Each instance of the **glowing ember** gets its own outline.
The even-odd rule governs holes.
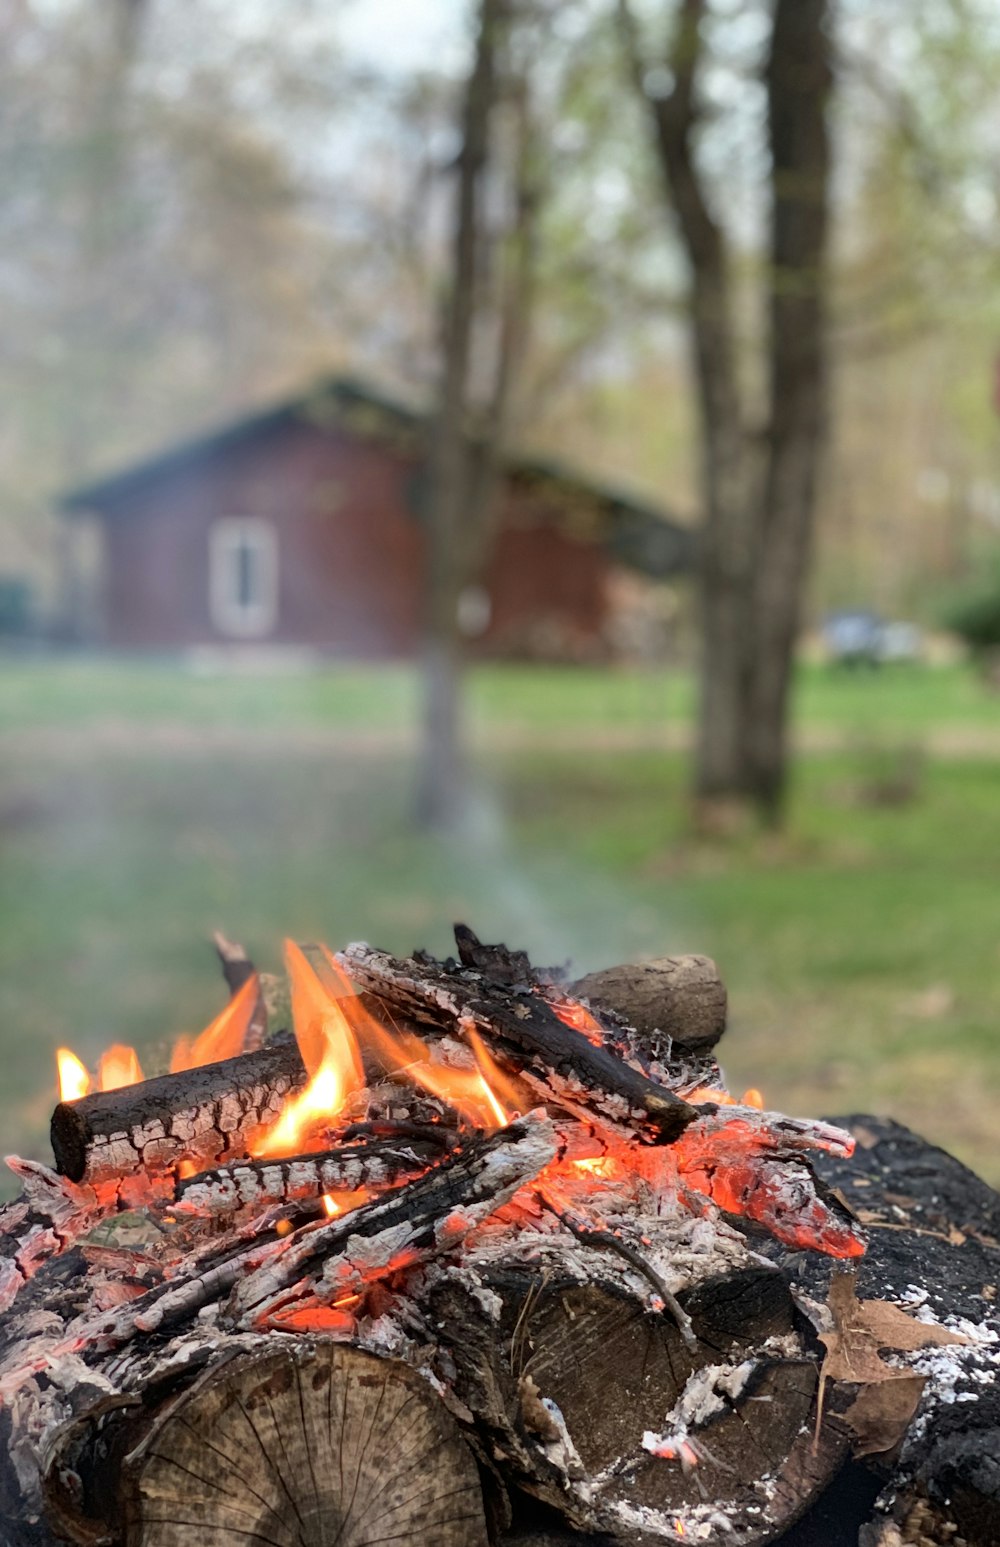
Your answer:
[[[105,1092],[141,1082],[144,1077],[136,1051],[131,1047],[120,1044],[114,1044],[101,1055],[98,1067],[98,1084],[101,1091]]]
[[[76,1055],[66,1048],[59,1048],[56,1053],[60,1101],[71,1101],[79,1099],[89,1094],[91,1087],[91,1080],[88,1072]]]
[[[323,1194],[322,1201],[326,1213],[329,1217],[333,1217],[341,1213],[341,1209],[335,1198],[330,1194]]]
[[[600,1024],[589,1009],[579,1002],[569,998],[555,999],[549,998],[547,1002],[557,1017],[566,1025],[582,1033],[594,1046],[602,1046],[605,1040],[603,1031]]]
[[[171,1056],[169,1072],[178,1072],[235,1057],[243,1050],[259,993],[259,981],[254,973],[215,1019],[194,1040],[184,1034],[178,1038]]]
[[[583,1158],[570,1162],[578,1170],[602,1180],[612,1180],[620,1173],[620,1169],[613,1158],[609,1156]]]

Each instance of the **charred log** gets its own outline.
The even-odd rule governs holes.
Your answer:
[[[276,1041],[255,1052],[106,1092],[94,1093],[73,1102],[59,1102],[53,1114],[50,1133],[57,1170],[73,1182],[96,1183],[143,1170],[159,1172],[185,1161],[209,1165],[244,1156],[249,1138],[277,1121],[286,1097],[304,1086],[306,1073],[294,1041]]]
[[[339,958],[350,976],[392,1008],[439,1027],[444,1024],[459,1035],[468,1024],[487,1036],[495,1057],[531,1085],[543,1099],[589,1108],[610,1121],[631,1123],[646,1143],[671,1143],[700,1115],[698,1109],[631,1067],[604,1046],[597,1046],[581,1033],[563,1022],[534,989],[506,988],[469,969],[453,968],[426,959],[403,962],[363,944],[349,945]]]
[[[232,1312],[243,1325],[254,1325],[295,1299],[311,1294],[322,1302],[363,1291],[366,1284],[438,1251],[454,1250],[466,1236],[554,1158],[557,1148],[552,1124],[535,1116],[515,1122],[487,1137],[467,1140],[456,1152],[418,1178],[394,1190],[388,1197],[364,1206],[301,1237],[240,1282],[233,1297]]]
[[[857,1295],[901,1302],[956,1329],[969,1340],[962,1345],[933,1349],[915,1359],[914,1369],[928,1377],[914,1420],[896,1457],[869,1459],[886,1483],[872,1524],[864,1538],[865,1547],[885,1547],[922,1540],[965,1541],[972,1547],[990,1547],[1000,1539],[1000,1396],[997,1389],[997,1348],[1000,1343],[1000,1195],[956,1159],[895,1122],[867,1115],[835,1119],[855,1136],[858,1145],[850,1163],[833,1155],[818,1155],[815,1162],[822,1179],[842,1195],[865,1223],[870,1245],[858,1269]],[[820,1305],[828,1294],[830,1266],[817,1252],[786,1254],[762,1239],[756,1244],[775,1257],[797,1293]]]

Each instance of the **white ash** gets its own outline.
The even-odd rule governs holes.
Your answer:
[[[548,1435],[543,1439],[540,1447],[550,1462],[565,1480],[567,1491],[572,1483],[578,1496],[586,1499],[590,1491],[586,1484],[586,1469],[571,1436],[564,1417],[557,1403],[549,1397],[542,1395],[540,1400],[551,1425]]]
[[[748,1359],[737,1365],[707,1365],[693,1372],[688,1378],[674,1406],[665,1416],[663,1432],[645,1431],[642,1440],[642,1448],[655,1454],[679,1445],[688,1438],[691,1431],[704,1426],[713,1418],[726,1411],[742,1393],[757,1367],[757,1360]]]
[[[683,1541],[716,1543],[722,1537],[733,1534],[735,1530],[732,1518],[716,1505],[685,1506],[682,1510],[663,1512],[647,1506],[636,1506],[624,1501],[616,1501],[606,1506],[608,1516],[618,1524],[653,1533],[668,1539],[672,1537],[680,1538],[682,1533],[676,1527],[683,1526]]]
[[[358,1320],[350,1341],[361,1348],[385,1358],[396,1358],[410,1364],[415,1362],[416,1343],[409,1338],[395,1315],[385,1314],[376,1318],[364,1317]]]

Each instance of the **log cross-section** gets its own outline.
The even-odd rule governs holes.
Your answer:
[[[492,1051],[550,1100],[565,1095],[612,1121],[630,1123],[647,1143],[671,1143],[705,1111],[688,1103],[559,1019],[547,1002],[529,987],[510,989],[467,969],[452,969],[425,959],[404,962],[362,943],[354,943],[341,952],[338,958],[351,978],[392,1007],[436,1025],[448,1024],[460,1034],[469,1022],[488,1037]]]
[[[481,1486],[475,1460],[452,1418],[430,1386],[406,1366],[340,1345],[284,1340],[261,1356],[233,1360],[210,1370],[162,1416],[124,1463],[127,1547],[286,1547],[392,1547],[419,1542],[422,1547],[487,1547]]]

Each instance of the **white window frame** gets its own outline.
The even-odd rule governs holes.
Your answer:
[[[270,521],[255,517],[229,517],[216,521],[209,532],[209,600],[211,621],[217,632],[231,638],[260,639],[272,632],[277,622],[278,606],[278,546],[276,529]],[[257,552],[256,570],[261,594],[248,604],[241,601],[238,594],[239,577],[233,561],[235,553],[243,546],[252,546]]]

